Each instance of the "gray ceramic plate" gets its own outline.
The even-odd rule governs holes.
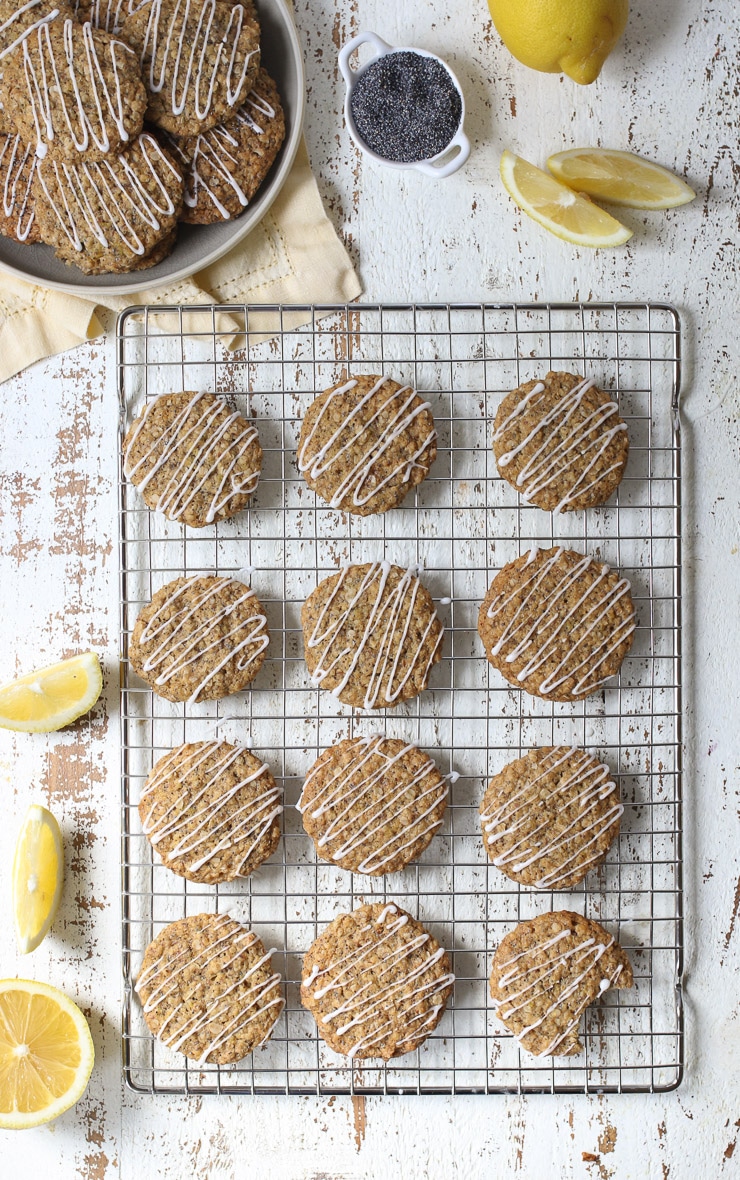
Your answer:
[[[280,190],[292,165],[301,136],[305,96],[302,52],[292,19],[284,0],[256,0],[262,27],[261,51],[263,63],[277,83],[285,112],[286,138],[271,172],[258,194],[242,216],[235,220],[206,226],[179,225],[176,245],[170,256],[160,263],[135,275],[109,275],[89,276],[57,259],[50,247],[41,245],[22,245],[0,235],[0,269],[44,286],[91,298],[96,294],[117,295],[132,293],[181,280],[213,263],[249,233],[265,214]]]

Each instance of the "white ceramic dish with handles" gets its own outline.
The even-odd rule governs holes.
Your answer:
[[[464,131],[465,105],[462,89],[455,75],[445,61],[433,53],[414,47],[392,47],[373,31],[362,32],[346,44],[339,52],[339,67],[346,84],[346,94],[344,110],[347,127],[354,142],[369,157],[386,166],[397,169],[412,169],[439,179],[452,175],[466,162],[469,156],[471,145]],[[461,113],[458,127],[453,137],[441,152],[426,160],[406,162],[388,160],[377,153],[368,146],[357,131],[351,108],[352,93],[355,85],[364,72],[380,57],[398,53],[412,53],[438,62],[448,73],[459,95],[461,103]],[[375,50],[374,55],[356,71],[350,67],[350,56],[365,43]]]

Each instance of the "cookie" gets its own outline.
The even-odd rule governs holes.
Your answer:
[[[214,884],[248,876],[274,852],[280,840],[280,792],[268,767],[246,749],[221,741],[204,741],[181,746],[160,758],[148,776],[138,807],[143,831],[167,868],[191,881]]]
[[[323,580],[304,603],[301,614],[306,662],[312,679],[350,706],[368,709],[392,707],[419,694],[427,685],[432,666],[440,660],[443,629],[430,596],[415,573],[386,562],[347,566],[338,573]]]
[[[72,15],[72,9],[65,3],[54,4],[52,0],[26,0],[20,3],[16,0],[0,0],[0,70],[6,56],[19,46],[25,38],[43,25],[65,16]]]
[[[610,777],[608,767],[584,751],[569,747],[546,747],[529,751],[525,756],[509,763],[490,781],[480,808],[483,839],[488,858],[511,879],[538,889],[566,889],[580,882],[590,869],[601,862],[618,834],[623,807],[619,801],[616,784]]]
[[[629,958],[613,937],[600,924],[568,910],[541,915],[522,923],[503,938],[494,955],[490,981],[490,990],[498,1018],[514,1033],[523,1048],[534,1055],[573,1056],[584,1049],[578,1038],[578,1028],[582,1011],[611,987],[626,989],[633,986],[633,974]]]
[[[218,124],[206,132],[183,139],[168,138],[168,144],[185,177],[185,196],[181,220],[186,223],[209,224],[238,217],[256,194],[270,170],[285,137],[285,124],[283,110],[275,84],[264,69],[260,69],[257,81],[231,122]]]
[[[35,146],[36,156],[76,164],[114,158],[136,139],[141,131],[147,98],[136,55],[129,45],[88,24],[80,25],[71,16],[38,26],[4,59],[0,95],[4,109],[13,116],[16,129],[24,141]]]
[[[130,666],[155,692],[171,701],[194,703],[198,701],[216,699],[242,690],[253,680],[262,664],[269,639],[264,611],[254,592],[242,582],[228,577],[212,576],[194,576],[174,579],[155,593],[150,603],[141,610],[132,633],[129,652]]]
[[[17,134],[0,136],[0,190],[2,194],[2,204],[0,208],[0,233],[18,242],[31,244],[41,241],[35,213],[36,203],[31,189],[37,163],[32,147],[23,143]]]
[[[198,528],[232,516],[246,506],[258,483],[262,460],[262,452],[256,428],[228,406],[224,399],[211,393],[178,392],[159,396],[145,405],[130,427],[123,444],[124,473],[140,490],[148,507],[163,512],[167,518]]]
[[[620,417],[617,405],[590,380],[568,373],[551,371],[540,381],[531,381],[519,387],[503,399],[496,414],[493,442],[499,473],[528,501],[543,509],[557,513],[587,508],[605,503],[619,485],[627,462],[629,443],[626,424]]]
[[[337,385],[319,395],[309,407],[303,420],[297,454],[297,464],[307,483],[330,507],[361,515],[385,512],[401,503],[409,491],[424,480],[436,456],[436,433],[429,403],[419,398],[410,386],[403,386],[391,379],[373,375],[354,378]]]
[[[108,33],[118,35],[126,18],[145,4],[150,0],[73,0],[72,6],[77,20],[83,23],[88,21],[96,28],[102,29]]]
[[[372,736],[346,739],[322,754],[308,773],[298,805],[305,830],[313,839],[319,856],[352,871],[376,876],[397,871],[420,856],[441,824],[447,803],[448,785],[430,757],[415,747],[397,739]]]
[[[332,1049],[352,1059],[382,1058],[387,1061],[416,1049],[437,1026],[451,994],[454,981],[448,955],[418,921],[394,904],[371,904],[337,917],[313,943],[303,960],[301,1002],[315,1017],[320,1035]]]
[[[284,1005],[280,975],[272,971],[271,954],[255,934],[227,915],[201,914],[178,920],[165,927],[147,947],[135,988],[141,1000],[144,1018],[151,1032],[170,1048],[203,1065],[207,1063],[228,1064],[241,1060],[268,1039]]]
[[[137,52],[148,94],[147,120],[176,136],[196,135],[220,122],[230,120],[245,100],[256,79],[260,61],[259,28],[243,5],[220,0],[151,0],[124,20],[121,35]]]
[[[636,623],[629,582],[609,567],[575,551],[558,547],[542,550],[536,547],[504,567],[494,578],[479,611],[478,630],[489,660],[512,685],[547,700],[568,701],[578,700],[600,689],[619,669],[632,643]]]
[[[58,257],[89,274],[122,273],[151,266],[162,259],[174,244],[174,231],[182,203],[182,178],[170,158],[151,135],[144,133],[134,142],[126,153],[105,161],[75,166],[46,159],[38,164],[32,188],[39,231],[44,242],[53,246]]]

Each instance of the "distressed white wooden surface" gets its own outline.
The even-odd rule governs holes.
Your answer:
[[[659,1177],[724,1177],[739,1171],[738,1131],[740,1127],[738,978],[740,885],[738,747],[738,455],[740,440],[737,253],[740,169],[738,73],[740,13],[732,0],[634,0],[626,35],[595,85],[585,90],[565,79],[535,74],[511,60],[492,31],[483,0],[413,0],[393,6],[378,0],[297,0],[296,15],[306,53],[309,99],[306,135],[329,213],[351,247],[370,299],[665,299],[680,307],[687,337],[684,373],[686,694],[685,865],[687,927],[688,1074],[676,1095],[602,1098],[244,1099],[170,1100],[122,1093],[119,1050],[119,785],[117,740],[116,417],[113,346],[102,340],[36,367],[3,386],[0,439],[0,676],[4,678],[85,647],[100,650],[107,666],[105,701],[89,723],[56,737],[0,734],[0,772],[5,805],[0,834],[0,973],[48,979],[75,996],[90,1015],[98,1060],[85,1099],[53,1125],[24,1133],[0,1132],[1,1175],[94,1180],[271,1175],[276,1180],[357,1180],[361,1177]],[[346,38],[369,26],[396,44],[417,44],[446,56],[463,83],[474,150],[467,168],[444,184],[362,163],[343,130],[335,50]],[[508,145],[541,165],[553,149],[593,142],[642,152],[684,173],[701,195],[692,206],[665,214],[625,213],[635,238],[620,252],[578,252],[520,219],[497,181],[499,152]],[[62,823],[67,853],[66,893],[53,932],[30,959],[17,957],[9,923],[9,866],[15,830],[31,799],[50,804]]]

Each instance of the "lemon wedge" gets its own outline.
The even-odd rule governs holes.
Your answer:
[[[547,173],[507,150],[503,153],[500,165],[500,173],[505,188],[516,204],[529,216],[558,237],[575,244],[593,248],[617,246],[626,242],[633,235],[630,230],[590,201],[587,197],[579,195]]]
[[[91,709],[99,697],[102,686],[102,672],[97,653],[87,652],[17,679],[0,687],[0,728],[31,732],[51,732],[66,726]]]
[[[39,805],[30,805],[16,843],[12,871],[13,909],[17,941],[20,952],[25,954],[35,950],[47,933],[55,916],[61,896],[63,881],[63,850],[61,833],[57,821],[51,812]]]
[[[548,168],[554,177],[574,190],[615,205],[645,209],[668,209],[688,203],[697,195],[685,182],[667,169],[634,153],[616,150],[592,148],[569,149],[555,154],[546,161]]]
[[[11,979],[0,981],[0,1129],[20,1129],[36,1126],[54,1119],[79,1100],[86,1088],[94,1062],[94,1047],[86,1019],[76,1004],[55,987],[39,982]]]

